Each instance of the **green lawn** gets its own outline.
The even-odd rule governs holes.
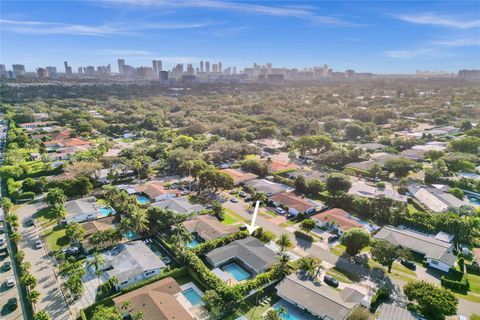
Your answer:
[[[475,293],[480,294],[480,275],[468,274],[468,280],[470,284],[470,291],[471,291]]]
[[[54,226],[54,227],[44,230],[43,233],[45,237],[45,240],[50,250],[55,251],[57,251],[69,245],[69,241],[65,233],[65,227],[58,226]]]
[[[404,273],[409,275],[416,276],[416,275],[415,271],[411,270],[399,263],[395,262],[394,263],[392,267],[392,271],[393,270]]]
[[[346,250],[346,247],[343,245],[340,244],[330,249],[330,251],[334,254],[338,256],[340,256],[344,254]]]
[[[465,294],[467,295],[452,291],[453,295],[454,295],[459,298],[462,299],[468,300],[473,302],[480,303],[480,296]]]
[[[235,320],[238,316],[243,315],[250,320],[261,320],[263,319],[262,315],[269,309],[279,300],[277,296],[272,293],[267,295],[267,298],[263,303],[261,297],[257,305],[255,295],[247,300],[242,301],[237,309],[237,313],[231,317],[227,317],[227,320]]]
[[[228,208],[225,208],[225,210],[226,214],[230,215],[232,218],[238,221],[243,222],[248,221],[242,217],[232,210]]]
[[[46,208],[41,209],[34,214],[34,218],[39,222],[42,227],[45,227],[53,224],[56,223],[56,219],[54,215],[52,213],[50,209],[51,208],[46,207]]]
[[[224,217],[224,220],[221,222],[226,225],[230,225],[235,223],[238,221],[234,219],[230,214],[226,213]]]
[[[338,271],[334,268],[332,268],[328,270],[325,273],[333,277],[339,281],[341,282],[348,283],[354,283],[343,273]]]

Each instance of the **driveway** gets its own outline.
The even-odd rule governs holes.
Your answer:
[[[32,267],[30,271],[38,280],[36,288],[40,293],[40,297],[36,307],[37,310],[44,310],[50,315],[52,319],[65,320],[75,319],[70,312],[69,306],[65,299],[60,287],[61,283],[59,278],[57,278],[53,268],[52,262],[47,255],[45,249],[35,249],[33,246],[35,240],[41,235],[42,231],[40,226],[28,227],[25,226],[25,221],[33,215],[37,211],[45,206],[43,203],[36,203],[23,205],[15,212],[19,215],[20,224],[19,231],[23,237],[19,243],[19,249],[25,251],[25,259],[31,263]]]

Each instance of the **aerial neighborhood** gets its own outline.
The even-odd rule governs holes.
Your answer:
[[[480,319],[480,87],[464,83],[447,86],[423,81],[405,83],[400,80],[378,84],[345,82],[344,86],[259,87],[254,90],[220,86],[205,96],[205,87],[189,89],[163,89],[162,94],[147,95],[140,86],[65,88],[52,95],[46,87],[4,89],[0,113],[0,163],[2,224],[0,238],[2,295],[1,316],[7,319],[154,320],[220,319],[225,320],[405,320]],[[36,99],[38,92],[50,98]]]

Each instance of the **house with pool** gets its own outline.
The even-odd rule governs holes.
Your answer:
[[[192,282],[185,285],[180,285],[176,280],[171,277],[167,277],[158,281],[116,297],[113,300],[115,306],[122,315],[124,319],[131,319],[135,314],[140,313],[143,315],[142,320],[157,320],[162,319],[169,320],[173,319],[186,320],[193,320],[197,313],[198,307],[204,303],[200,300],[203,294]],[[128,307],[125,307],[125,302],[129,302]]]
[[[158,181],[150,181],[143,184],[138,185],[133,188],[135,194],[137,194],[137,200],[143,205],[141,196],[146,196],[152,202],[156,202],[161,201],[166,199],[175,198],[180,196],[180,191],[176,189],[167,189],[164,184]]]
[[[98,218],[107,216],[112,215],[115,213],[114,209],[97,203],[96,197],[92,196],[83,198],[69,201],[66,202],[65,207],[67,213],[63,223],[75,222],[79,222],[78,223],[91,220],[94,220]]]
[[[285,308],[287,315],[284,319],[306,319],[341,320],[347,319],[353,309],[360,305],[364,305],[368,306],[368,302],[364,298],[364,294],[352,288],[347,287],[339,291],[328,286],[320,281],[312,281],[311,278],[299,273],[294,273],[284,278],[276,287],[277,295],[282,299],[275,304],[273,308],[277,309],[281,307]]]
[[[87,221],[80,223],[80,225],[85,231],[82,241],[80,243],[85,252],[88,253],[95,248],[93,246],[90,242],[91,237],[98,232],[107,230],[114,229],[118,223],[119,223],[120,219],[118,215],[109,215],[111,216],[104,217],[99,219]],[[106,247],[114,243],[107,243],[102,246]]]
[[[117,245],[109,250],[101,253],[105,260],[105,264],[102,269],[109,278],[116,277],[119,281],[118,289],[121,289],[138,282],[152,277],[160,273],[162,269],[166,268],[166,264],[142,241],[133,241]]]
[[[217,248],[206,254],[205,258],[208,264],[213,268],[213,272],[226,282],[234,283],[253,278],[257,275],[270,269],[274,264],[278,262],[278,256],[274,251],[267,247],[259,240],[253,237],[248,237],[243,239],[233,241],[225,246]]]

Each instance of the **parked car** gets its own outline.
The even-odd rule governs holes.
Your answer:
[[[7,278],[5,284],[6,282],[6,286],[10,288],[15,286],[15,277],[13,276],[11,276]]]
[[[246,192],[242,191],[241,190],[238,194],[239,196],[243,198],[247,197],[248,194]]]
[[[239,228],[239,230],[243,231],[247,230],[247,226],[243,225],[242,224]]]
[[[291,213],[287,213],[286,216],[287,219],[292,219],[296,216],[295,215]]]
[[[18,305],[18,301],[16,297],[15,297],[8,299],[7,304],[7,306],[8,310],[12,311],[17,309]]]
[[[5,243],[5,237],[4,236],[0,236],[0,246],[3,246]]]
[[[339,239],[341,237],[338,235],[332,235],[328,237],[328,242],[333,242]]]
[[[416,270],[416,264],[413,262],[403,259],[401,259],[401,264],[409,269],[414,270]]]
[[[284,208],[278,207],[277,207],[275,211],[277,214],[284,215],[287,213],[286,210],[282,209]]]
[[[35,249],[41,249],[43,246],[42,241],[39,239],[35,241],[34,245]]]
[[[62,250],[63,254],[68,255],[76,255],[80,253],[80,249],[77,247],[68,247],[70,248],[66,248]]]
[[[337,287],[339,286],[339,281],[334,278],[328,275],[325,275],[324,278],[324,282],[329,285],[336,288]]]
[[[33,218],[30,218],[26,220],[26,225],[27,227],[34,226],[34,222]]]
[[[231,200],[230,201],[233,203],[238,203],[238,199],[234,197],[233,197],[229,199]]]
[[[9,270],[11,269],[12,265],[10,261],[6,261],[3,265],[3,269],[8,271]]]

